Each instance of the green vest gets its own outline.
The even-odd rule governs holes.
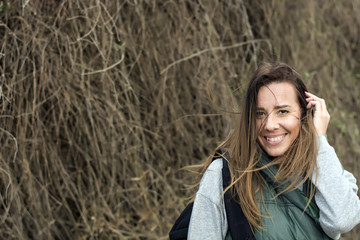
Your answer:
[[[301,240],[313,240],[330,239],[323,231],[319,223],[319,209],[314,201],[310,202],[310,205],[304,210],[308,201],[308,197],[299,189],[295,189],[289,192],[286,192],[280,195],[274,200],[274,196],[283,189],[286,185],[281,186],[281,183],[274,180],[277,170],[277,166],[272,166],[262,170],[261,173],[266,182],[263,187],[263,194],[266,210],[262,203],[260,193],[258,197],[259,205],[262,212],[265,216],[263,218],[263,224],[264,230],[255,230],[255,236],[257,240],[288,240],[292,239]],[[265,156],[263,156],[261,161],[266,164],[272,161]],[[269,212],[270,216],[266,213]]]

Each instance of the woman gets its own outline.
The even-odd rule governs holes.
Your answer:
[[[357,192],[356,180],[352,174],[343,169],[334,150],[327,142],[326,133],[330,118],[324,100],[308,92],[299,74],[287,65],[280,63],[264,63],[257,70],[249,83],[239,124],[224,143],[217,149],[224,149],[227,153],[226,157],[232,178],[230,186],[225,191],[229,190],[240,206],[254,235],[245,238],[266,239],[339,239],[341,233],[348,232],[360,222],[360,202]],[[223,166],[222,158],[213,161],[210,156],[205,165],[200,186],[195,198],[188,233],[188,239],[231,239],[225,208],[221,173]]]

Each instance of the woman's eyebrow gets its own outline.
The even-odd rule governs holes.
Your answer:
[[[291,108],[291,106],[289,105],[278,105],[280,106],[275,106],[274,109]],[[256,110],[265,110],[265,108],[261,107],[257,107]]]
[[[278,105],[280,106],[275,106],[274,109],[288,108],[292,107],[289,105]]]

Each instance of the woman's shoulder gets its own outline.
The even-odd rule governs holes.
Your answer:
[[[223,164],[223,160],[222,158],[218,158],[214,160],[213,160],[206,170],[202,178],[201,183],[204,181],[214,179],[212,180],[218,179],[222,179],[222,172]]]
[[[206,171],[206,172],[211,171],[209,172],[214,171],[221,171],[223,166],[223,159],[221,158],[216,158],[218,159],[214,159],[209,166]]]
[[[223,191],[222,178],[222,173],[223,161],[222,157],[217,159],[213,160],[205,172],[201,180],[200,185],[198,192],[198,194],[200,194],[207,198],[213,202],[218,202],[220,198]]]

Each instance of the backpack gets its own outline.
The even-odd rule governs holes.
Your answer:
[[[227,218],[228,224],[228,230],[233,240],[255,240],[255,238],[248,222],[240,206],[237,201],[233,198],[231,193],[228,190],[224,195],[224,200]],[[172,228],[169,233],[169,240],[180,240],[187,239],[189,225],[192,211],[193,207],[193,202],[190,202],[182,212],[175,222]],[[223,190],[231,183],[230,173],[227,161],[223,157],[227,158],[228,154],[225,150],[221,149],[214,154],[213,161],[218,158],[222,158],[223,162],[222,174],[223,184]]]

